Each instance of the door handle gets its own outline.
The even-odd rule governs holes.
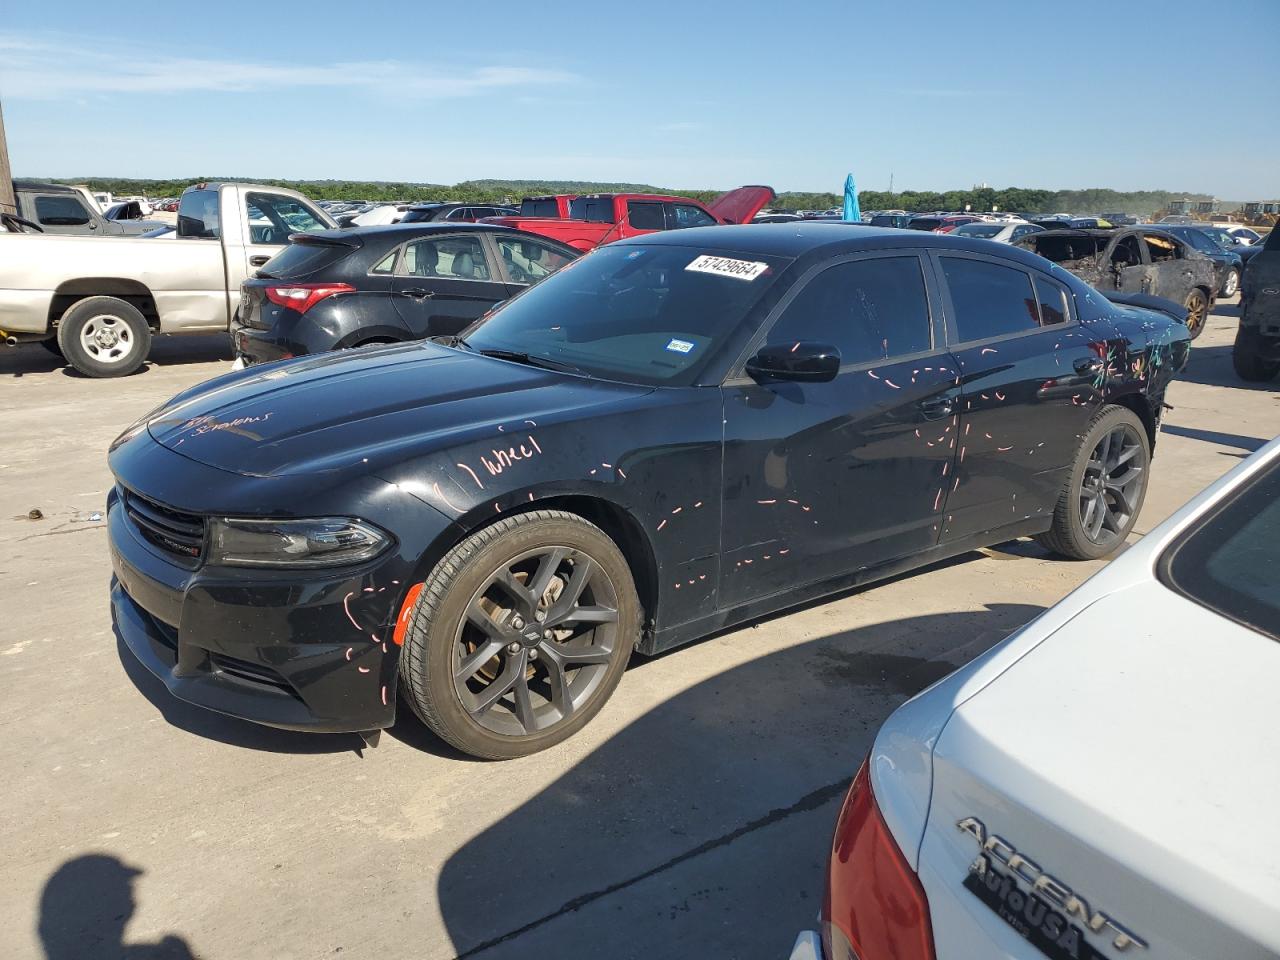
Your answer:
[[[936,420],[952,415],[954,410],[954,398],[947,396],[929,398],[920,402],[919,407],[924,417],[929,420]]]
[[[1104,362],[1100,359],[1095,357],[1093,358],[1080,358],[1075,361],[1073,365],[1075,370],[1078,374],[1090,376],[1096,376],[1102,372],[1104,368]]]
[[[270,258],[268,255],[257,254],[249,257],[249,264],[252,266],[262,266],[266,264]]]
[[[434,296],[434,292],[421,288],[410,288],[400,291],[400,294],[414,299],[425,299]]]

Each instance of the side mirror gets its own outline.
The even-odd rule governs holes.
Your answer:
[[[831,344],[808,341],[798,341],[793,344],[763,346],[746,364],[746,373],[757,381],[774,380],[809,382],[830,382],[838,374],[841,363],[840,351]]]

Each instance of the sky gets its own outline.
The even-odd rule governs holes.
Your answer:
[[[0,97],[15,176],[177,178],[206,176],[454,182],[485,178],[626,181],[692,190],[765,182],[778,190],[839,191],[850,170],[862,189],[955,190],[984,182],[996,187],[1168,189],[1242,200],[1280,197],[1280,0],[1141,0],[1009,0],[926,0],[625,3],[487,0],[486,4],[231,0],[198,7],[179,2],[56,0],[10,5],[0,23]]]

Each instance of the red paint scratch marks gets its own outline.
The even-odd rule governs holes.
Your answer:
[[[617,468],[617,472],[620,477],[625,480],[626,476],[625,472],[624,472],[621,467]]]
[[[1002,401],[1006,399],[1006,395],[996,390],[995,395],[998,400]]]
[[[387,647],[385,642],[384,641],[381,645],[383,654],[387,653]]]
[[[589,475],[595,475],[597,471],[595,468],[594,468],[589,471]]]
[[[792,505],[799,505],[799,501],[792,499],[788,499],[787,502],[788,503]]]
[[[771,555],[765,555],[761,558],[764,560],[768,560],[771,559]]]
[[[953,487],[953,493],[957,489],[960,481],[960,477],[956,475]]]
[[[918,428],[914,431],[915,433],[916,438],[921,438],[920,430]]]
[[[993,436],[989,433],[984,433],[984,436],[988,439],[993,439]]]
[[[981,399],[987,400],[990,399],[988,395],[984,393],[980,395]]]
[[[705,580],[706,578],[706,574],[701,574],[698,576],[698,580]]]
[[[371,633],[370,638],[372,643],[377,644],[381,642],[379,638],[376,634]]]
[[[888,386],[894,389],[902,389],[890,380],[886,378],[883,382]]]
[[[789,553],[791,551],[788,547],[787,549],[783,549],[778,551],[779,555],[785,555]]]
[[[456,463],[457,466],[465,470],[477,484],[480,489],[485,487],[476,474],[468,465],[461,463]]]
[[[742,562],[749,565],[753,563],[752,559],[747,559]]]
[[[802,511],[806,512],[810,512],[811,508],[809,505],[801,505],[801,507]]]
[[[1013,449],[1012,444],[1011,446],[997,447],[998,452],[1006,452]]]
[[[349,601],[350,597],[356,595],[352,592],[346,595],[343,600],[344,610],[350,622],[357,631],[361,631],[361,628],[354,618],[349,609]]]
[[[996,349],[987,347],[980,350],[980,355],[984,355],[988,353],[994,354],[998,352]]]
[[[771,499],[769,500],[757,500],[757,503],[761,505],[772,505],[778,502],[776,499]]]
[[[673,584],[674,588],[674,589],[679,590],[681,587],[681,583],[677,582]]]
[[[667,520],[663,519],[658,525],[656,529],[657,531],[661,531],[667,524]]]
[[[606,469],[613,469],[612,465],[607,463],[601,463],[601,467],[602,467]]]
[[[937,492],[933,506],[933,510],[936,511],[939,509],[943,489],[940,487]]]
[[[965,432],[965,436],[968,436],[969,433],[971,428],[971,423],[967,423],[966,426]]]
[[[532,427],[536,427],[537,425],[536,421],[529,419],[527,419],[522,422]]]
[[[497,428],[499,432],[504,432],[504,428],[501,424]]]
[[[459,513],[464,513],[462,509],[448,499],[443,493],[438,482],[434,482],[432,487],[433,491],[437,497],[450,508]]]
[[[495,512],[499,513],[501,512],[501,508],[499,502],[496,501],[494,502]]]
[[[693,506],[694,509],[701,508],[703,505],[703,501],[697,501]]]
[[[370,593],[375,592],[375,588],[371,587],[363,588],[363,592],[368,593]]]
[[[950,461],[946,461],[943,466],[942,475],[945,476],[947,475],[949,468]]]
[[[533,502],[534,500],[534,496],[532,492],[529,492],[528,495],[529,502]]]
[[[959,462],[963,462],[967,448],[965,446],[961,446],[960,451],[959,458]]]
[[[382,703],[385,707],[387,704],[387,688],[384,684],[381,689],[381,697]]]
[[[350,661],[351,659],[353,649],[352,647],[348,647],[345,653],[345,657],[347,661]]]
[[[358,671],[362,673],[367,673],[371,672],[370,668],[365,667],[361,666],[358,666]]]
[[[529,435],[528,438],[531,444],[540,455],[542,451],[535,438],[531,435]],[[525,421],[529,423],[533,423],[533,421]]]
[[[867,372],[869,376],[877,380],[882,379],[872,370],[868,370]]]
[[[683,506],[675,508],[670,512],[674,515],[678,514],[683,511]]]
[[[789,352],[793,353],[797,350],[800,345],[800,341],[797,341],[790,350]]]
[[[692,585],[696,582],[695,579],[690,579],[687,581],[687,585]]]

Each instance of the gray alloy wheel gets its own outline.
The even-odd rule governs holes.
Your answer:
[[[1224,279],[1219,295],[1225,298],[1233,297],[1238,291],[1240,278],[1240,271],[1233,267],[1228,270],[1227,276]]]
[[[446,742],[473,756],[503,760],[536,752],[571,736],[602,708],[619,681],[639,633],[640,605],[629,567],[615,544],[598,528],[573,513],[545,510],[512,515],[474,533],[451,551],[427,577],[410,624],[401,663],[402,691],[416,714]]]
[[[1051,528],[1036,538],[1045,546],[1056,553],[1072,559],[1098,559],[1112,552],[1122,544],[1134,526],[1145,497],[1150,459],[1150,445],[1146,427],[1130,409],[1118,406],[1107,406],[1093,419],[1078,449],[1076,461],[1066,481],[1053,515]]]

